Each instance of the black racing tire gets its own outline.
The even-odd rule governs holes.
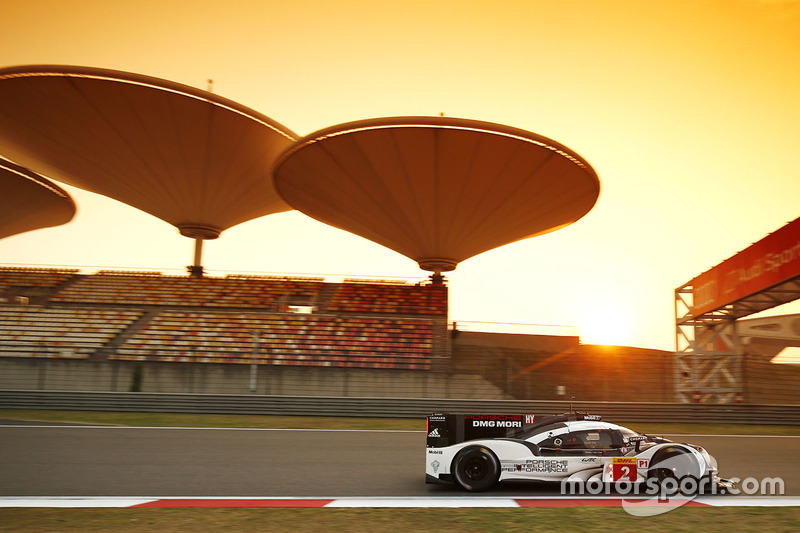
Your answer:
[[[499,478],[500,472],[500,465],[499,461],[493,452],[484,446],[471,446],[462,450],[454,457],[451,467],[451,472],[456,483],[465,490],[475,492],[485,491],[495,485]]]
[[[686,487],[698,489],[699,485],[700,474],[698,461],[686,450],[679,447],[670,446],[659,450],[650,461],[650,467],[648,471],[648,479],[656,479],[659,487],[671,486],[677,488],[676,492],[690,494],[697,491],[685,491]]]

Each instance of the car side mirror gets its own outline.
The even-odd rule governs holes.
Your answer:
[[[628,438],[629,442],[631,442],[635,443],[635,450],[637,453],[639,452],[641,443],[649,439],[645,436],[635,436]]]

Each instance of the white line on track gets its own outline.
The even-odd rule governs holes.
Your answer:
[[[429,508],[433,507],[440,508],[509,508],[520,507],[514,499],[508,498],[338,498],[324,507],[345,508]]]
[[[6,428],[21,429],[29,428],[42,429],[110,429],[119,430],[123,429],[156,430],[191,430],[214,431],[250,431],[297,432],[328,432],[395,433],[425,433],[424,431],[414,430],[382,430],[360,429],[324,429],[302,428],[230,428],[208,427],[176,427],[154,426],[115,426],[93,425],[44,425],[18,424],[16,425],[0,425],[0,429]]]
[[[800,506],[800,497],[780,497],[738,496],[715,498],[712,496],[703,497],[702,496],[695,498],[698,502],[717,507],[739,507],[743,506],[762,507],[796,507]]]
[[[618,497],[597,496],[581,498],[558,496],[524,497],[466,497],[351,497],[333,498],[251,497],[45,497],[0,497],[0,508],[128,508],[136,506],[175,507],[280,507],[305,507],[304,502],[321,502],[316,507],[357,508],[505,508],[528,507],[540,500],[542,506],[584,506],[604,500],[623,500]],[[721,507],[800,507],[800,497],[697,497],[695,502],[708,506]]]
[[[103,425],[82,425],[10,424],[0,425],[0,429],[5,428],[67,429],[135,429],[158,430],[191,430],[214,431],[264,431],[287,432],[339,432],[370,433],[425,433],[425,431],[417,430],[391,430],[369,429],[326,429],[304,428],[234,428],[206,427],[182,427],[160,426],[125,426]],[[660,435],[667,437],[719,437],[750,438],[780,438],[799,439],[800,435],[759,435],[737,434],[672,434],[664,433]]]
[[[123,497],[117,498],[85,497],[81,498],[77,497],[72,498],[68,497],[0,497],[0,508],[16,507],[33,508],[126,508],[151,502],[155,500],[154,498],[129,498]]]
[[[666,437],[725,437],[748,438],[800,438],[800,435],[760,435],[738,434],[662,434]]]

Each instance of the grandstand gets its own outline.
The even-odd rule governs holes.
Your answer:
[[[123,342],[110,358],[122,360],[239,363],[251,363],[256,342],[265,348],[259,356],[259,362],[276,365],[356,367],[367,368],[429,369],[433,350],[433,321],[397,318],[341,317],[328,315],[188,313],[162,312],[152,317],[147,324]]]
[[[0,390],[120,391],[328,396],[361,396],[555,400],[667,402],[674,401],[674,354],[666,351],[584,345],[573,330],[504,333],[470,330],[469,324],[448,324],[448,292],[447,285],[389,280],[327,280],[321,277],[233,275],[201,278],[172,276],[151,272],[107,271],[84,273],[76,269],[0,268]],[[744,355],[748,402],[766,403],[800,403],[795,384],[800,382],[800,369],[771,363],[769,358]]]
[[[171,307],[209,307],[263,309],[277,311],[282,306],[293,305],[314,305],[321,288],[321,280],[284,278],[272,278],[252,279],[236,277],[215,278],[211,277],[195,278],[164,276],[158,273],[133,273],[109,271],[100,271],[96,275],[76,276],[49,300],[53,303],[69,303],[110,304],[130,306],[156,305]]]
[[[187,364],[221,368],[257,366],[395,371],[428,371],[447,355],[447,286],[390,281],[347,280],[337,283],[314,277],[267,276],[180,277],[151,272],[102,271],[86,275],[77,270],[0,267],[0,344],[0,356],[7,362],[11,359],[83,360],[112,375],[117,388],[125,388],[126,378],[119,379],[119,373],[140,373],[142,363],[154,374],[163,372],[168,364],[183,366],[176,374],[191,372]],[[95,387],[76,378],[74,385],[65,384],[60,387]],[[80,376],[85,368],[72,366],[70,372]],[[54,361],[47,370],[58,367]]]
[[[123,310],[76,308],[52,308],[25,305],[14,307],[0,307],[0,355],[5,356],[87,359],[109,343],[138,319],[142,313],[134,310]]]
[[[1,268],[0,273],[0,297],[7,303],[27,304],[2,308],[2,339],[7,353],[25,353],[33,345],[43,348],[38,357],[63,357],[77,348],[82,356],[113,360],[252,363],[255,342],[264,347],[258,363],[309,366],[353,366],[371,368],[430,368],[431,358],[443,355],[442,346],[434,347],[434,329],[443,325],[447,314],[446,286],[358,282],[361,292],[352,290],[353,283],[324,283],[322,278],[260,277],[233,276],[196,278],[165,276],[159,273],[102,271],[88,275],[72,270]],[[301,308],[305,313],[291,312]]]

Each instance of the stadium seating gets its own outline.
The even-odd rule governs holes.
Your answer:
[[[52,298],[52,302],[73,303],[95,303],[132,305],[190,306],[228,308],[269,308],[277,310],[278,306],[299,302],[312,302],[323,282],[304,279],[282,278],[213,277],[195,278],[161,275],[157,273],[135,273],[102,271],[96,274],[85,276]]]
[[[112,309],[64,308],[46,308],[38,306],[0,307],[0,356],[11,357],[40,357],[85,359],[104,346],[142,315],[140,311]]]
[[[77,274],[79,270],[69,269],[44,269],[17,267],[0,267],[0,293],[13,287],[46,287],[51,288],[56,286]]]
[[[359,282],[352,280],[345,280],[333,298],[327,310],[332,312],[361,313],[412,314],[437,315],[447,315],[447,290],[443,285],[417,285]]]
[[[221,314],[164,312],[155,317],[148,325],[124,343],[111,358],[124,360],[251,363],[255,357],[258,363],[279,365],[427,369],[430,365],[433,338],[433,325],[432,320],[389,318],[345,318],[326,315],[272,314]]]
[[[321,278],[266,276],[237,276],[194,278],[164,275],[156,272],[102,271],[88,276],[75,270],[14,268],[0,270],[0,293],[22,295],[36,296],[35,304],[0,307],[0,355],[10,357],[38,357],[160,362],[225,363],[252,363],[278,365],[408,369],[429,370],[438,337],[434,332],[443,330],[447,313],[447,287],[404,283],[347,280],[343,283],[327,283]],[[258,346],[254,357],[254,340],[257,334]]]

